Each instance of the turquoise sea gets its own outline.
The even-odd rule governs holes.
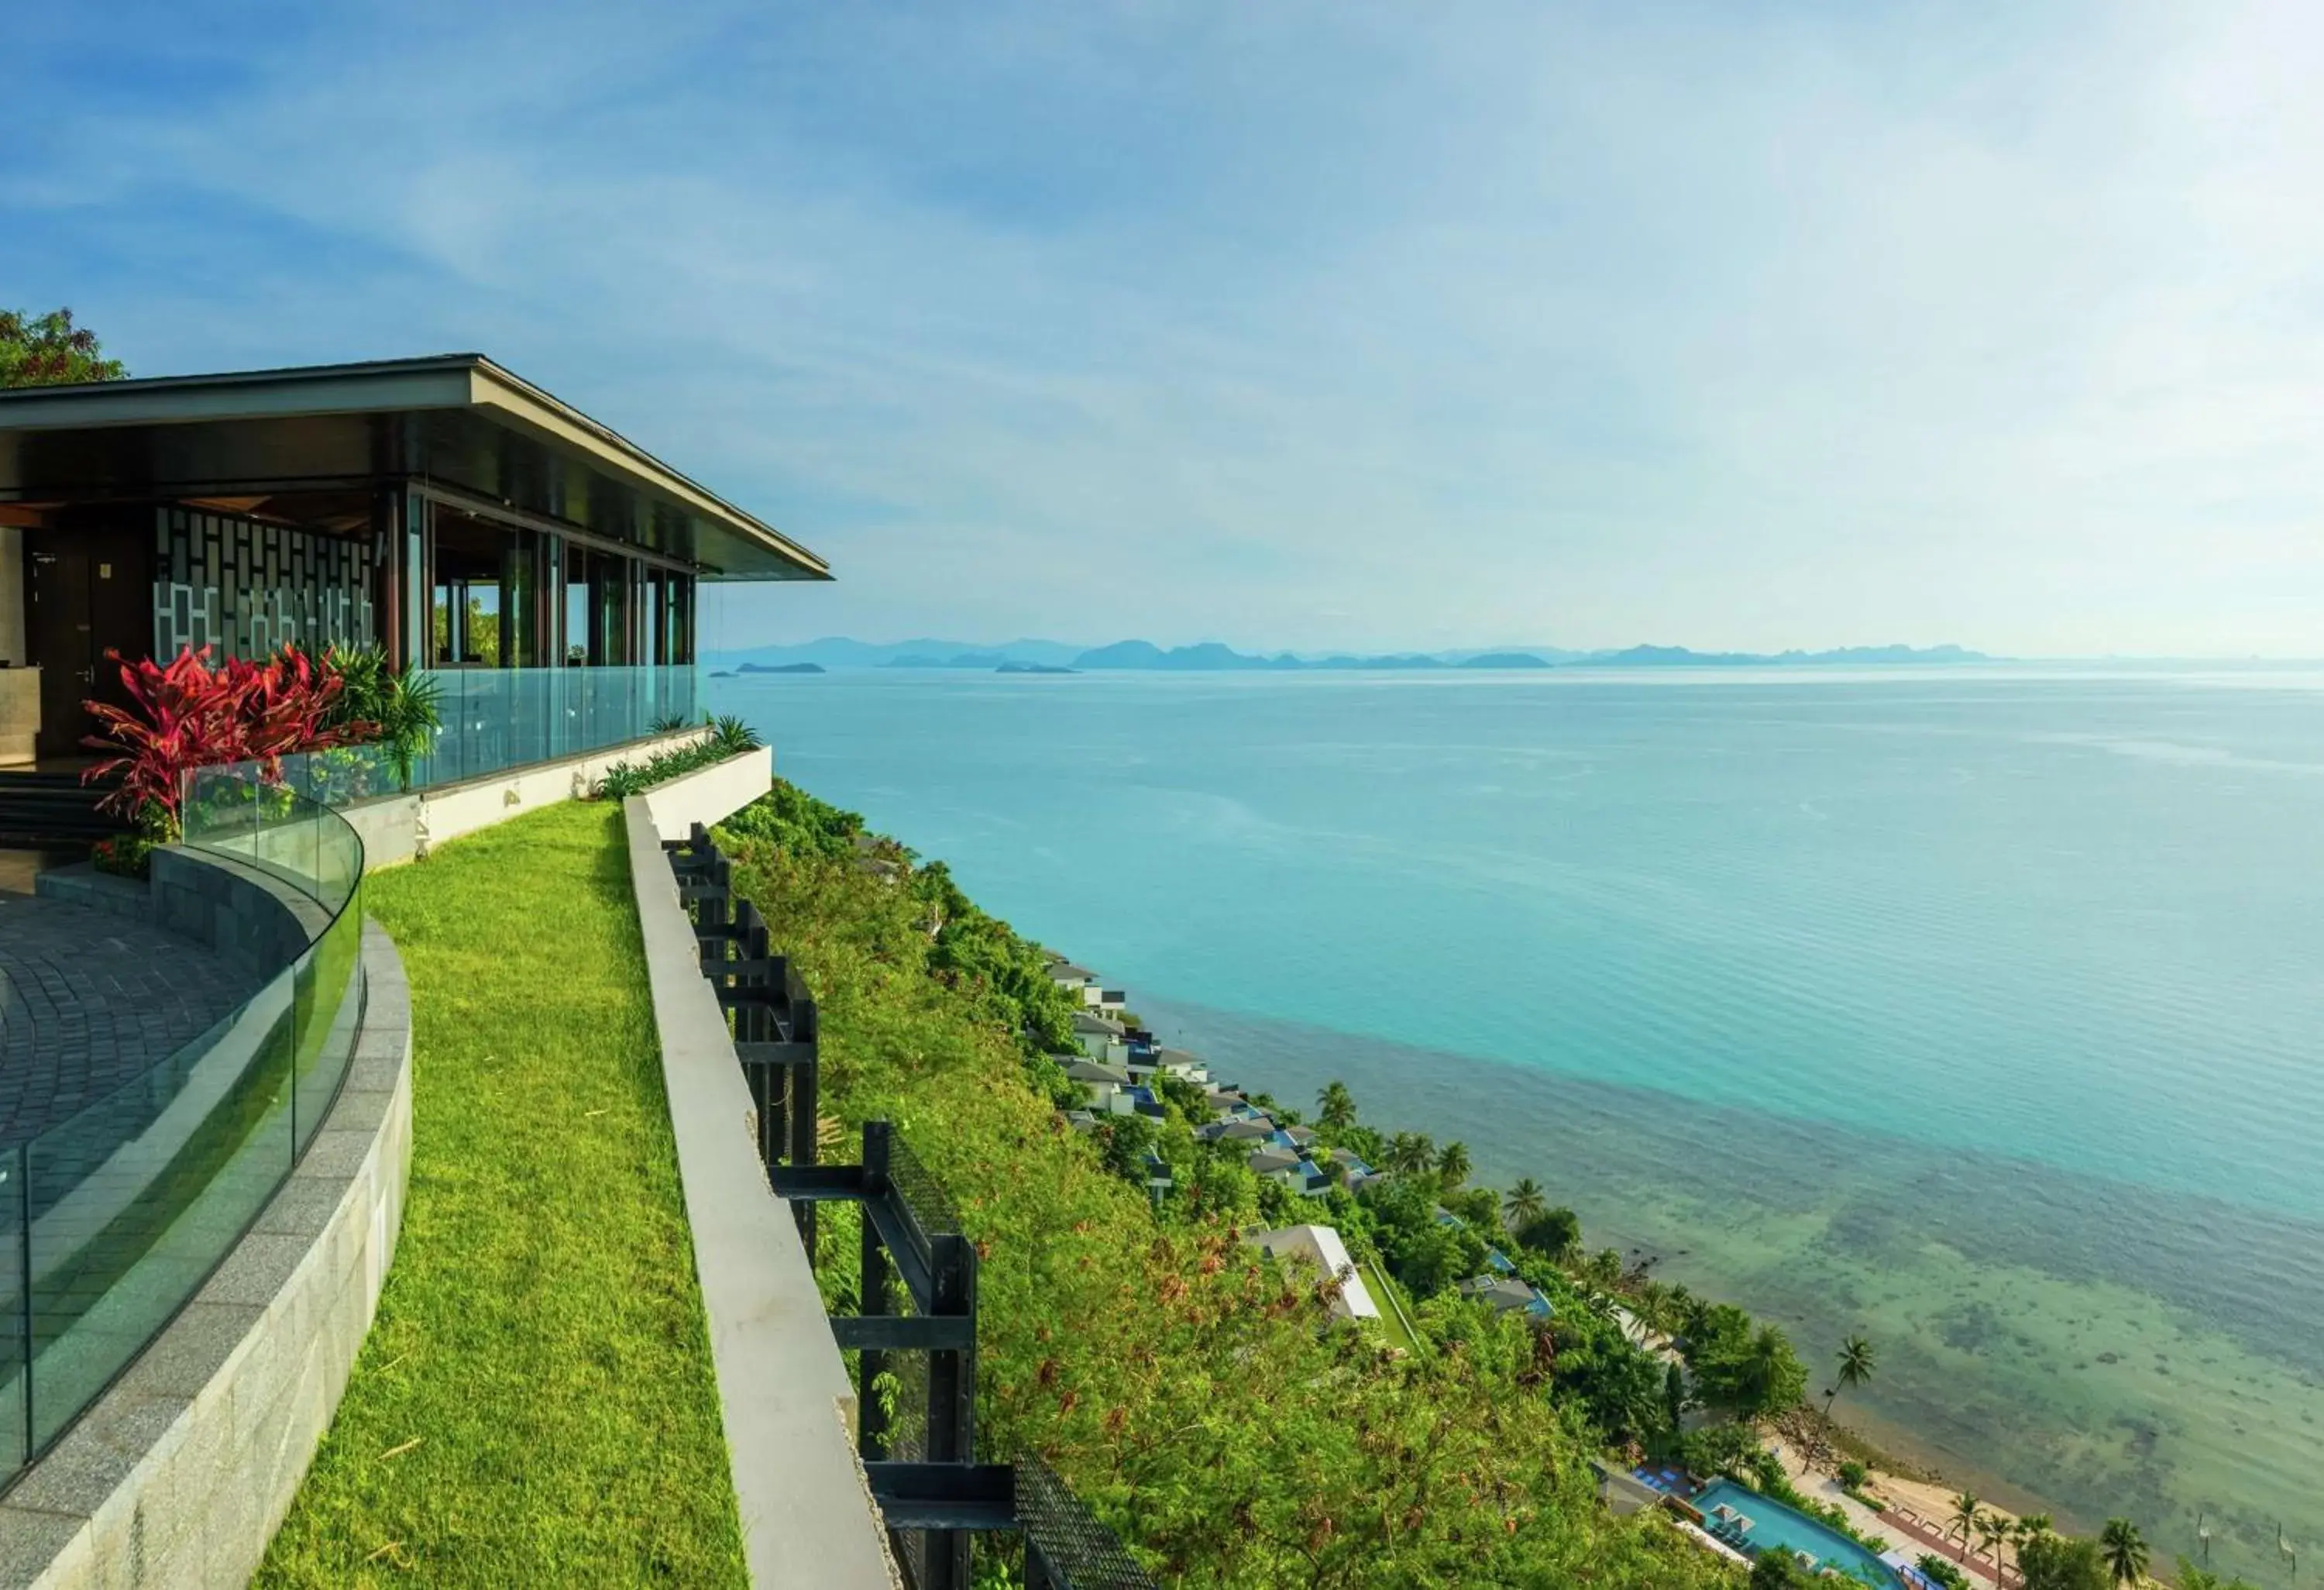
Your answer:
[[[1879,1376],[1843,1403],[1874,1436],[1998,1500],[2041,1504],[2076,1524],[2131,1515],[2167,1560],[2210,1518],[2214,1561],[2281,1579],[2275,1533],[2324,1553],[2324,675],[2276,671],[1986,670],[1015,677],[896,670],[712,681],[713,703],[760,726],[787,775],[952,866],[980,902],[1130,989],[1135,1010],[1248,1085],[1300,1102],[1342,1077],[1373,1121],[1466,1140],[1485,1179],[1536,1176],[1604,1243],[1660,1254],[1661,1272],[1785,1321],[1816,1364],[1851,1330],[1876,1341]]]

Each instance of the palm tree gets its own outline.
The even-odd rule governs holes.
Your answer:
[[[2126,1519],[2109,1519],[2100,1531],[2099,1541],[2101,1554],[2115,1585],[2135,1586],[2143,1579],[2149,1563],[2149,1550],[2135,1525]]]
[[[2022,1516],[2014,1526],[2013,1547],[2022,1560],[2024,1549],[2027,1544],[2053,1532],[2053,1521],[2050,1514],[2039,1513]]]
[[[1610,1296],[1620,1279],[1622,1271],[1620,1254],[1613,1248],[1606,1248],[1590,1256],[1581,1266],[1581,1278],[1598,1291]]]
[[[1947,1533],[1958,1531],[1962,1539],[1961,1560],[1965,1565],[1969,1539],[1980,1514],[1981,1502],[1972,1493],[1963,1492],[1953,1499],[1953,1512]]]
[[[1633,1289],[1629,1307],[1643,1333],[1650,1336],[1655,1334],[1667,1334],[1670,1313],[1669,1289],[1662,1283],[1646,1280]]]
[[[1504,1203],[1504,1215],[1509,1229],[1519,1232],[1547,1211],[1546,1200],[1543,1190],[1532,1178],[1524,1178],[1508,1192]]]
[[[1387,1158],[1390,1169],[1402,1173],[1423,1174],[1434,1169],[1437,1156],[1432,1140],[1424,1134],[1398,1132],[1389,1144]]]
[[[1871,1345],[1860,1336],[1851,1335],[1845,1339],[1838,1355],[1837,1384],[1827,1392],[1826,1416],[1828,1419],[1840,1391],[1858,1388],[1870,1379],[1876,1367],[1876,1356]]]
[[[1469,1154],[1463,1143],[1455,1140],[1445,1146],[1438,1159],[1437,1167],[1443,1188],[1449,1192],[1457,1188],[1467,1178],[1471,1169]]]
[[[1787,1337],[1775,1326],[1764,1326],[1752,1336],[1745,1361],[1744,1382],[1749,1396],[1751,1411],[1757,1414],[1771,1414],[1785,1410],[1778,1403],[1778,1391],[1787,1369],[1794,1375],[1799,1372]]]
[[[2003,1571],[2002,1545],[2009,1539],[2014,1531],[2010,1521],[1998,1512],[1988,1511],[1982,1515],[1977,1523],[1977,1531],[1985,1547],[1987,1554],[1994,1560],[1997,1579]]]
[[[1355,1124],[1358,1117],[1356,1106],[1351,1094],[1343,1082],[1333,1079],[1318,1095],[1318,1124],[1334,1131],[1342,1131]]]

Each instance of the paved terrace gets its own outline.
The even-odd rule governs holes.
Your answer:
[[[14,1145],[62,1122],[210,1028],[256,991],[260,982],[197,942],[142,921],[60,901],[0,892],[0,1146]]]

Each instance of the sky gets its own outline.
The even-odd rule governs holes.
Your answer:
[[[484,351],[826,555],[837,582],[738,589],[708,605],[715,645],[816,637],[1219,641],[1250,648],[1687,644],[1707,649],[1951,642],[2015,655],[2324,656],[2324,7],[2303,4],[1370,5],[1359,0],[875,6],[359,4],[224,6],[20,7],[0,146],[0,305],[73,308],[138,374]]]

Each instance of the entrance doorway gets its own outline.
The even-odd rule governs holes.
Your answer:
[[[119,532],[75,532],[69,537],[26,538],[26,624],[29,661],[41,670],[41,723],[35,752],[42,758],[77,758],[90,754],[81,742],[93,727],[82,704],[91,698],[127,706],[116,667],[104,656],[108,648],[133,661],[151,654],[153,630],[150,544],[144,538]]]

